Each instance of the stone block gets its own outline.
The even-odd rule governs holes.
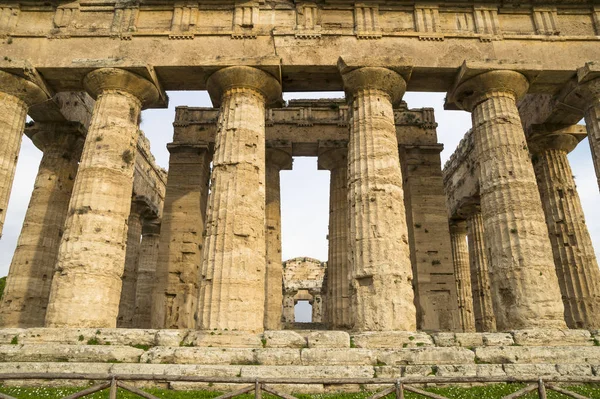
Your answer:
[[[474,352],[465,348],[449,347],[433,347],[429,348],[421,348],[394,350],[379,350],[377,353],[377,362],[392,366],[395,365],[420,365],[429,364],[434,365],[449,364],[453,365],[460,364],[469,364],[474,363],[475,356]]]
[[[585,330],[551,329],[529,329],[525,330],[517,330],[512,332],[513,337],[516,344],[524,346],[593,346],[594,344],[592,337],[589,331]]]
[[[434,375],[434,371],[432,366],[424,365],[406,365],[403,370],[403,377],[422,377],[427,376]]]
[[[390,332],[366,332],[352,335],[352,340],[356,348],[394,348],[398,349],[403,348],[412,348],[425,346],[430,347],[434,346],[434,341],[428,334],[419,332],[388,331]]]
[[[484,345],[483,339],[483,335],[480,333],[455,333],[455,337],[457,345],[463,347],[476,347]]]
[[[542,377],[555,376],[559,375],[555,365],[553,364],[505,364],[503,367],[505,372],[508,377]]]
[[[143,350],[127,346],[103,345],[76,345],[54,344],[50,345],[36,344],[21,344],[17,345],[0,345],[0,362],[110,362],[114,362],[137,363],[144,352]]]
[[[193,331],[186,335],[183,341],[183,346],[207,347],[230,348],[262,348],[263,346],[260,335],[246,332],[234,331],[220,331]]]
[[[264,343],[265,348],[302,348],[307,347],[307,340],[295,331],[282,330],[278,331],[265,331],[263,335]]]
[[[168,330],[157,330],[155,337],[155,346],[176,347],[180,346],[184,341],[185,338],[190,331],[191,330]]]
[[[514,344],[514,341],[512,335],[508,333],[482,333],[483,337],[483,342],[485,346],[509,346]]]
[[[301,349],[270,348],[260,349],[256,350],[256,362],[261,365],[301,365]]]
[[[533,347],[511,346],[509,347],[492,347],[476,348],[475,353],[478,361],[485,363],[498,364],[510,364],[514,363],[525,364],[596,364],[600,358],[600,347]]]
[[[141,363],[158,363],[191,364],[220,365],[226,364],[231,365],[256,364],[256,350],[248,348],[214,348],[192,347],[180,347],[176,348],[168,347],[153,347],[143,354],[140,360]]]
[[[448,347],[457,346],[455,335],[455,333],[449,332],[437,332],[439,333],[434,333],[431,335],[433,339],[436,346],[443,347]]]
[[[592,366],[588,364],[556,364],[556,368],[559,374],[563,376],[573,376],[577,377],[584,376],[592,376],[593,374]]]
[[[435,375],[439,377],[454,377],[477,376],[477,365],[473,364],[466,364],[464,365],[443,365],[437,366]]]
[[[206,391],[229,392],[233,392],[238,390],[250,384],[216,383],[192,382],[177,381],[169,382],[169,388],[175,391],[188,391],[192,390],[197,391]],[[250,394],[254,394],[251,391]]]
[[[334,366],[336,365],[326,366],[321,365],[319,366],[241,366],[241,377],[248,378],[287,378],[291,377],[306,378],[373,378],[373,366]]]
[[[378,378],[398,378],[403,376],[404,366],[374,366],[374,375]]]
[[[307,334],[307,342],[309,348],[350,348],[350,337],[348,333],[341,331],[315,331]]]
[[[27,330],[20,328],[1,328],[0,331],[0,345],[9,344],[15,340],[13,339],[18,339],[19,335],[25,331]]]
[[[373,351],[366,349],[352,349],[348,348],[344,349],[320,348],[308,349],[303,349],[301,353],[302,365],[309,365],[375,365],[377,362],[377,358]]]
[[[501,377],[506,375],[502,365],[498,364],[477,364],[477,376],[486,377]]]
[[[0,362],[0,373],[75,373],[80,373],[83,371],[94,374],[106,374],[110,373],[111,367],[115,365],[111,363],[88,363],[66,362]],[[83,384],[81,381],[79,385]]]

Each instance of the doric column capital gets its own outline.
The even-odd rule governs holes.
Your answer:
[[[142,236],[147,236],[152,235],[156,236],[160,235],[161,225],[161,220],[158,218],[146,218],[143,220],[142,229]]]
[[[36,122],[33,126],[29,127],[25,130],[26,134],[38,149],[45,153],[49,151],[60,151],[64,152],[64,156],[68,155],[79,160],[82,151],[85,137],[85,133],[83,125],[77,122]]]
[[[494,95],[500,93],[512,95],[516,101],[526,94],[529,88],[529,81],[524,75],[518,72],[507,70],[495,70],[493,71],[485,72],[458,83],[448,96],[447,103],[453,104],[466,111],[471,112],[479,104]]]
[[[214,73],[207,79],[206,86],[215,107],[219,107],[223,96],[228,90],[235,89],[248,89],[260,93],[264,98],[267,105],[278,101],[281,97],[282,90],[280,82],[272,75],[262,70],[256,68],[244,66],[235,66],[221,69]]]
[[[88,73],[85,77],[83,83],[86,90],[94,99],[106,91],[114,91],[125,92],[137,98],[141,103],[143,108],[147,108],[157,103],[159,99],[159,91],[153,83],[137,74],[122,69],[114,68],[101,68]]]
[[[534,154],[539,154],[549,150],[556,150],[565,152],[567,154],[574,150],[580,141],[573,135],[565,133],[552,133],[550,134],[538,135],[533,137],[528,140],[529,149]]]
[[[587,107],[593,106],[595,102],[600,100],[600,69],[597,64],[589,63],[577,70],[577,78],[578,86],[576,90],[577,94],[584,96]]]
[[[346,94],[349,99],[353,99],[357,92],[368,89],[375,90],[379,90],[385,92],[389,97],[393,105],[399,104],[406,90],[406,82],[400,74],[389,69],[380,67],[362,67],[342,74],[342,77]]]
[[[17,98],[25,103],[29,107],[33,105],[41,103],[49,99],[47,94],[37,85],[26,79],[0,70],[0,92]]]
[[[318,170],[334,170],[339,168],[343,168],[347,167],[347,163],[348,149],[344,147],[345,148],[335,148],[329,149],[319,154],[318,159]]]
[[[449,222],[450,232],[452,235],[457,234],[461,234],[466,235],[467,233],[467,225],[465,220],[459,219],[451,219]]]
[[[266,164],[267,168],[275,166],[278,170],[291,170],[293,161],[291,154],[289,152],[279,149],[266,147]]]

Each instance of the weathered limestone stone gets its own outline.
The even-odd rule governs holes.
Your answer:
[[[502,70],[483,73],[463,81],[450,93],[449,100],[460,108],[472,112],[475,150],[479,163],[481,207],[484,224],[485,243],[487,247],[492,297],[498,330],[540,327],[564,327],[563,307],[546,227],[540,198],[516,102],[528,90],[529,82],[525,76],[514,71]]]
[[[129,328],[133,327],[133,320],[135,312],[136,287],[138,271],[138,264],[141,242],[142,220],[142,213],[144,212],[145,204],[133,198],[131,202],[131,206],[127,224],[127,232],[126,251],[124,269],[122,277],[122,281],[121,298],[119,304],[119,312],[117,320],[117,327],[124,328]]]
[[[72,195],[53,280],[46,320],[46,327],[112,327],[116,326],[125,256],[125,243],[133,182],[133,170],[137,139],[139,118],[142,107],[151,105],[157,101],[158,91],[152,83],[133,73],[117,69],[105,68],[92,71],[85,77],[84,84],[96,101]]]
[[[207,347],[241,348],[262,348],[261,338],[259,335],[246,332],[232,331],[191,331],[182,342],[184,346]]]
[[[341,331],[316,331],[308,334],[307,337],[308,348],[350,348],[350,337],[348,333]]]
[[[144,352],[143,350],[127,346],[99,345],[70,345],[56,344],[52,345],[42,344],[26,344],[22,345],[0,345],[0,362],[62,362],[66,361],[75,362],[120,362],[137,363]]]
[[[479,207],[474,207],[467,218],[467,230],[471,279],[471,284],[473,303],[473,308],[476,331],[485,332],[492,332],[496,331],[496,321],[493,308],[489,278],[489,272],[487,256],[485,250],[482,215]]]
[[[478,333],[456,333],[455,337],[458,345],[464,347],[472,347],[483,346],[483,338],[482,334]]]
[[[514,340],[511,334],[505,333],[483,333],[483,341],[485,346],[507,346],[514,345]]]
[[[288,377],[291,375],[302,375],[303,378],[371,378],[373,375],[373,367],[369,366],[342,366],[330,365],[324,366],[304,366],[300,367],[296,366],[287,367],[275,366],[241,366],[241,377],[282,378]]]
[[[203,232],[205,227],[206,209],[212,152],[205,144],[196,145],[185,143],[172,143],[167,146],[170,153],[169,169],[161,227],[158,260],[156,270],[156,279],[152,301],[151,324],[153,328],[193,328],[197,325],[193,317],[197,307],[203,244]]]
[[[283,299],[282,320],[285,323],[294,323],[295,319],[295,301],[294,297],[298,292],[295,290],[291,290],[287,289],[284,293]]]
[[[43,102],[48,98],[41,88],[28,80],[0,70],[0,138],[3,144],[0,150],[0,237],[1,237],[9,199],[12,187],[16,165],[20,149],[28,108],[33,105]]]
[[[311,313],[313,323],[321,323],[323,320],[323,297],[320,289],[314,289],[309,291],[313,298],[312,304],[312,315]]]
[[[136,328],[151,328],[151,314],[153,289],[155,284],[159,247],[160,227],[161,229],[160,221],[156,218],[144,219],[141,232],[142,236],[138,260],[136,290],[135,297],[135,311],[132,325]]]
[[[354,329],[361,331],[401,330],[416,331],[416,313],[412,283],[412,266],[410,260],[400,164],[392,105],[400,101],[406,87],[404,79],[397,73],[385,68],[369,67],[350,70],[340,61],[342,76],[352,111],[348,149],[348,191],[350,222],[349,246],[352,260],[352,309],[354,313]]]
[[[72,191],[83,143],[83,133],[79,124],[67,124],[37,123],[35,127],[27,131],[34,143],[43,153],[31,198],[9,272],[6,286],[0,307],[0,325],[4,327],[42,327],[44,323],[54,268]]]
[[[469,256],[467,244],[467,230],[465,221],[454,220],[450,222],[450,233],[454,266],[454,272],[456,281],[458,296],[458,302],[462,331],[468,332],[475,331],[475,323],[473,307],[473,299],[471,289],[471,280],[469,262]]]
[[[267,348],[303,348],[307,346],[307,342],[306,339],[296,332],[292,331],[281,330],[279,331],[265,331],[263,335],[265,342],[264,346]]]
[[[567,155],[578,143],[577,138],[567,133],[541,134],[530,141],[530,148],[534,156],[534,168],[542,201],[557,274],[565,310],[565,321],[570,328],[600,328],[600,271],[590,236],[585,222],[585,218]]]
[[[231,365],[256,364],[256,350],[249,348],[240,348],[230,349],[211,347],[154,347],[143,353],[140,359],[140,363],[171,363],[180,364]]]
[[[382,350],[378,351],[377,360],[388,365],[405,365],[414,364],[418,365],[455,364],[470,364],[474,363],[475,353],[465,348],[450,347],[452,348],[419,348],[391,350]]]
[[[558,376],[559,374],[557,370],[555,365],[551,364],[504,364],[503,367],[507,377],[531,377],[535,378],[546,377]]]
[[[341,349],[333,348],[309,348],[301,351],[302,365],[377,365],[377,357],[376,352],[368,349],[353,349],[345,348]]]
[[[179,346],[181,342],[185,339],[185,337],[189,332],[185,330],[170,330],[162,329],[157,331],[155,338],[155,346]]]
[[[515,344],[523,346],[593,346],[594,344],[590,332],[586,330],[570,330],[548,329],[529,329],[527,330],[517,330],[512,333]]]
[[[591,63],[578,70],[579,89],[582,96],[584,96],[587,107],[584,111],[586,126],[588,134],[587,135],[591,151],[599,188],[600,190],[600,79],[597,68]]]
[[[513,346],[505,346],[503,347],[485,347],[475,348],[475,355],[481,362],[488,363],[511,363],[534,364],[597,364],[600,353],[600,347],[571,346],[555,347],[535,347]]]
[[[233,329],[251,331],[263,331],[264,325],[266,243],[265,233],[265,107],[281,97],[281,85],[273,76],[261,70],[248,67],[227,67],[216,72],[207,80],[207,88],[214,103],[220,104],[221,109],[213,162],[212,187],[207,212],[206,235],[198,318],[198,329]]]
[[[351,314],[350,292],[351,280],[351,272],[348,259],[348,218],[347,157],[348,152],[347,148],[333,148],[321,153],[318,158],[318,169],[330,171],[330,189],[328,245],[327,280],[327,307],[328,321],[332,329],[350,327],[352,323],[350,318]]]
[[[435,346],[432,339],[428,334],[419,332],[415,333],[400,331],[391,331],[389,332],[366,332],[352,335],[351,337],[355,347],[358,348],[402,348],[425,347]]]
[[[275,148],[267,148],[266,153],[266,203],[265,207],[266,221],[266,263],[265,290],[265,310],[264,329],[276,330],[281,328],[282,314],[283,290],[282,286],[283,276],[281,249],[281,218],[280,195],[280,171],[292,168],[292,157],[288,152]]]

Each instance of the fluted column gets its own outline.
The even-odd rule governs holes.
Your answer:
[[[142,215],[146,207],[144,203],[133,198],[131,202],[131,206],[127,224],[127,234],[126,249],[124,269],[122,277],[122,285],[117,322],[117,327],[124,328],[129,328],[133,327],[133,321],[135,310],[136,289],[137,277],[137,269],[141,243],[142,223]]]
[[[281,247],[281,217],[280,194],[280,170],[291,169],[292,165],[292,157],[288,152],[269,147],[266,151],[266,204],[265,208],[266,218],[266,260],[265,293],[265,307],[264,328],[268,330],[281,330],[283,292],[283,273]]]
[[[564,133],[544,135],[530,141],[530,148],[533,154],[534,166],[554,257],[554,262],[565,308],[565,319],[569,328],[600,329],[600,272],[573,176],[567,156],[579,142],[574,136]]]
[[[282,321],[285,323],[293,323],[295,320],[295,302],[294,297],[297,292],[291,291],[285,291],[283,298],[283,308]]]
[[[454,271],[456,281],[458,298],[458,305],[462,330],[465,332],[475,332],[475,325],[471,287],[471,280],[469,264],[469,254],[467,244],[467,229],[465,221],[453,220],[450,224],[450,232]]]
[[[599,188],[600,190],[600,78],[596,78],[580,84],[579,90],[584,99],[587,106],[584,110],[585,119],[591,153]],[[588,67],[584,67],[579,71],[579,75],[582,77],[586,74]],[[597,76],[598,72],[596,71],[595,75]]]
[[[152,296],[156,275],[156,271],[159,249],[159,241],[161,225],[159,220],[155,218],[144,218],[141,233],[142,237],[139,254],[137,272],[136,294],[135,303],[135,312],[133,322],[133,328],[151,328],[151,318]]]
[[[32,105],[45,101],[48,97],[38,86],[27,80],[0,70],[0,188],[0,237],[1,237],[8,204],[12,188],[13,181],[28,109]]]
[[[565,327],[561,297],[539,193],[516,103],[519,98],[527,92],[529,84],[524,75],[512,71],[491,71],[479,75],[462,82],[448,98],[461,108],[472,112],[475,154],[480,164],[479,174],[481,206],[488,257],[492,297],[498,330],[503,330],[542,327]]]
[[[323,322],[323,300],[322,295],[320,290],[309,290],[309,293],[313,296],[312,305],[312,317],[311,321],[314,323],[319,323]]]
[[[407,85],[399,74],[384,68],[367,67],[353,70],[342,75],[346,92],[351,105],[352,112],[348,150],[348,193],[350,228],[349,242],[350,256],[353,260],[352,271],[352,308],[354,315],[354,329],[361,331],[402,330],[412,331],[416,329],[416,313],[412,283],[412,273],[410,260],[400,164],[392,104],[399,103]]]
[[[248,67],[230,67],[219,70],[208,78],[207,87],[213,102],[220,105],[220,110],[213,163],[212,184],[207,213],[206,234],[203,259],[202,287],[198,315],[198,329],[233,329],[249,331],[263,331],[264,325],[266,254],[265,227],[265,106],[280,98],[281,86],[273,76],[261,70]]]
[[[210,174],[210,164],[212,160],[212,150],[202,144],[172,143],[167,146],[170,153],[169,168],[163,211],[158,258],[152,299],[151,328],[183,329],[196,327],[194,315],[197,310],[200,287],[200,276],[207,204]]]
[[[47,327],[116,327],[121,289],[121,279],[124,267],[127,230],[133,184],[134,161],[139,130],[138,125],[142,107],[157,102],[159,92],[152,83],[137,75],[120,69],[104,68],[92,71],[84,79],[85,88],[96,100],[74,187],[58,257],[57,265],[52,285],[46,321]]]
[[[328,150],[320,154],[318,160],[319,169],[331,170],[330,184],[329,223],[328,242],[329,240],[327,271],[327,317],[332,328],[349,328],[351,324],[350,294],[351,278],[348,257],[348,208],[347,163],[348,148],[337,148]]]
[[[23,225],[11,264],[6,286],[0,307],[0,327],[43,327],[49,297],[51,284],[68,207],[81,153],[84,134],[79,124],[61,123],[37,123],[28,132],[34,143],[43,153],[35,183]]]
[[[474,317],[476,332],[496,332],[496,321],[493,308],[490,285],[488,262],[485,247],[483,228],[483,221],[480,209],[476,208],[467,216],[467,226],[468,244],[470,267]]]

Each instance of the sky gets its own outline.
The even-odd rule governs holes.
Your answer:
[[[304,256],[327,261],[327,244],[329,193],[329,171],[317,171],[316,157],[295,157],[292,171],[281,171],[282,243],[282,260]],[[28,138],[24,136],[0,246],[0,276],[7,275],[10,264],[24,218],[42,154],[35,147]],[[141,128],[150,140],[152,152],[160,166],[168,168],[168,154],[166,144],[172,141],[175,107],[180,105],[212,107],[207,92],[169,92],[170,102],[168,109],[143,111]],[[588,142],[586,138],[569,156],[596,253],[600,258],[600,222],[600,196],[592,162]],[[470,113],[462,111],[443,111],[444,93],[420,93],[408,92],[404,97],[410,108],[433,107],[438,125],[438,141],[444,144],[442,155],[442,166],[453,152],[466,131],[471,127]],[[284,100],[299,98],[342,98],[343,92],[314,92],[310,93],[284,93]],[[299,304],[297,310],[303,320],[307,318],[307,304]]]

